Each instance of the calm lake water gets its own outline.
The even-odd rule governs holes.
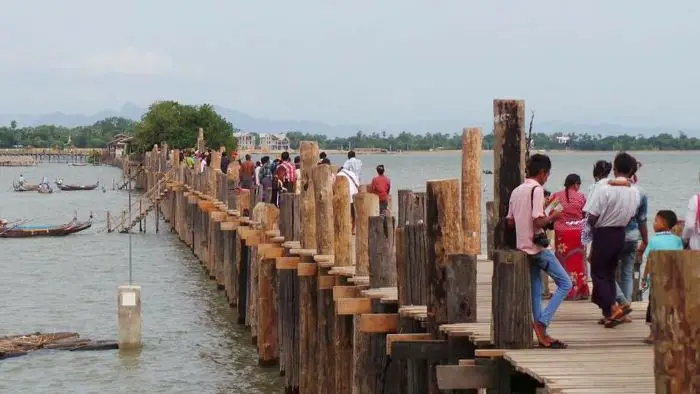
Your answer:
[[[0,392],[59,393],[272,393],[279,392],[282,385],[276,368],[258,368],[256,350],[250,343],[250,336],[235,320],[235,315],[223,297],[207,279],[190,251],[162,223],[160,234],[154,233],[154,220],[152,216],[148,221],[148,232],[133,234],[134,283],[142,286],[144,346],[140,354],[125,355],[115,351],[89,352],[39,352],[18,358],[0,361]],[[32,218],[32,224],[57,224],[70,220],[75,210],[82,220],[92,211],[96,222],[91,230],[63,238],[0,239],[3,254],[0,260],[4,292],[0,316],[0,335],[46,331],[75,331],[88,338],[116,339],[116,287],[128,283],[128,235],[102,232],[107,209],[116,214],[127,205],[127,192],[112,191],[112,180],[121,176],[120,170],[109,167],[70,167],[64,164],[45,164],[29,168],[0,167],[0,216],[9,220]],[[678,153],[645,152],[635,154],[644,165],[639,174],[641,183],[649,196],[651,213],[664,207],[684,216],[688,197],[700,190],[698,179],[700,164],[696,152]],[[461,155],[455,152],[387,155],[360,155],[364,164],[362,182],[369,182],[377,164],[384,164],[393,183],[394,200],[399,187],[423,192],[426,180],[460,177]],[[598,159],[612,159],[613,153],[557,153],[551,153],[554,168],[547,189],[557,191],[567,174],[574,172],[582,176],[586,187],[592,180],[592,165]],[[37,183],[44,174],[51,180],[61,175],[66,183],[93,183],[98,179],[105,185],[106,191],[35,193],[17,193],[10,190],[12,182],[21,172],[30,183]],[[483,175],[484,201],[491,199],[493,187],[492,175]],[[483,169],[492,169],[492,153],[485,151],[482,162]],[[342,156],[330,156],[334,164],[342,163]]]

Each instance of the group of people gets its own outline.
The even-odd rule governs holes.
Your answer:
[[[245,160],[240,162],[239,173],[239,187],[249,189],[260,186],[262,191],[262,201],[269,202],[278,205],[280,194],[284,192],[293,193],[298,193],[302,190],[299,184],[301,177],[301,157],[296,155],[293,160],[288,152],[283,152],[280,157],[273,160],[268,156],[261,157],[259,161],[254,162],[250,154],[245,154]],[[349,186],[349,194],[352,202],[359,191],[361,183],[361,173],[363,164],[354,151],[349,151],[345,162],[338,170],[335,176],[347,178]],[[379,164],[376,168],[377,175],[373,178],[368,186],[368,191],[376,194],[379,198],[380,214],[385,215],[389,208],[389,197],[391,189],[391,181],[385,174],[385,165]],[[321,152],[316,165],[331,165],[331,161],[326,152]],[[355,215],[354,204],[351,203],[351,215],[353,222],[353,232]]]
[[[544,188],[552,167],[551,160],[546,155],[536,154],[529,158],[526,169],[527,179],[511,193],[507,222],[515,228],[517,248],[530,256],[532,309],[534,318],[533,327],[540,346],[548,348],[566,348],[565,343],[548,335],[547,329],[563,300],[582,300],[590,298],[601,309],[602,317],[598,323],[609,329],[630,321],[634,266],[638,258],[645,258],[652,250],[680,250],[686,248],[700,250],[700,216],[698,209],[700,193],[689,200],[684,229],[680,237],[671,232],[678,222],[676,214],[669,210],[659,210],[654,220],[654,236],[650,238],[647,226],[648,200],[640,185],[637,172],[641,165],[633,156],[623,152],[618,154],[612,163],[605,161],[595,163],[593,171],[594,182],[585,196],[581,191],[581,177],[577,174],[569,174],[565,180],[563,189],[548,196]],[[543,287],[541,271],[552,278],[557,287],[546,308],[542,308]],[[640,284],[644,290],[650,288],[647,268]],[[552,247],[546,232],[551,229],[555,233]],[[651,314],[647,309],[647,323],[651,323]],[[593,285],[592,292],[587,282],[590,276]],[[654,338],[650,335],[644,342],[651,343]],[[615,278],[619,269],[619,281]]]

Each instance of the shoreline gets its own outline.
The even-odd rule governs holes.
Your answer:
[[[387,152],[368,152],[356,151],[358,156],[373,155],[396,155],[419,154],[427,154],[460,153],[461,149],[446,149],[442,150],[418,150]],[[595,154],[613,153],[622,152],[622,150],[570,150],[560,149],[540,150],[536,149],[531,152],[544,154],[557,153]],[[700,150],[626,150],[624,152],[643,153],[665,153],[700,152]],[[255,150],[251,151],[238,151],[239,155],[251,154],[252,155],[279,155],[284,151],[264,151]],[[348,150],[332,149],[324,149],[320,148],[319,151],[324,152],[330,155],[342,155],[347,154]],[[482,149],[482,153],[493,153],[493,149]],[[290,149],[289,153],[299,153],[299,149]]]

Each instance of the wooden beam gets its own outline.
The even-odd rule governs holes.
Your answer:
[[[336,315],[356,315],[366,313],[372,313],[372,308],[371,299],[367,298],[340,298],[335,301],[336,303]]]
[[[391,349],[392,343],[397,342],[406,341],[423,340],[427,340],[431,338],[431,334],[427,333],[403,333],[399,334],[387,334],[386,339],[386,354],[391,356]]]
[[[498,379],[498,371],[497,367],[489,365],[472,365],[468,366],[452,365],[440,365],[436,367],[436,372],[438,387],[442,390],[479,389],[487,389],[497,387]]]
[[[359,324],[359,331],[365,333],[394,333],[398,331],[399,319],[399,315],[396,313],[373,313],[371,314],[364,314],[360,315]]]

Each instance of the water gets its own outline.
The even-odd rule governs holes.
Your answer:
[[[121,354],[116,351],[84,352],[40,352],[17,358],[0,361],[0,392],[70,393],[262,393],[279,392],[282,385],[276,368],[258,368],[256,350],[250,343],[250,335],[235,323],[235,315],[222,296],[207,279],[190,251],[161,222],[161,234],[155,234],[153,219],[149,217],[147,234],[134,233],[133,239],[134,283],[143,286],[143,348],[140,354]],[[32,168],[0,168],[0,185],[9,188],[14,178],[22,172],[29,183],[37,183],[44,174],[51,180],[61,175],[66,183],[92,184],[99,178],[107,191],[58,192],[48,195],[28,192],[16,193],[1,187],[0,217],[10,220],[32,218],[31,224],[57,224],[70,220],[77,209],[79,219],[85,219],[92,210],[96,222],[91,230],[63,238],[1,239],[0,271],[3,279],[3,305],[0,309],[0,335],[45,331],[75,331],[88,338],[116,339],[116,287],[128,283],[128,239],[125,235],[102,232],[106,209],[115,214],[126,206],[127,192],[112,191],[112,180],[121,176],[120,170],[109,167],[70,167],[64,164],[48,164]],[[699,191],[697,152],[645,152],[635,154],[644,165],[639,174],[641,184],[649,196],[650,214],[659,209],[672,209],[683,217],[689,197]],[[426,179],[456,178],[460,176],[461,155],[457,152],[361,155],[363,165],[362,182],[369,182],[377,164],[384,164],[393,183],[393,199],[399,187],[423,192]],[[552,152],[553,169],[547,189],[558,191],[566,175],[574,171],[582,176],[585,188],[592,180],[592,165],[598,159],[612,159],[612,152],[566,153]],[[492,198],[493,183],[491,175],[483,175],[484,202]],[[493,169],[492,152],[484,152],[482,159],[483,169]],[[342,163],[344,157],[332,155],[331,159],[334,164]]]
[[[17,358],[0,361],[0,393],[65,393],[261,393],[280,392],[281,382],[277,368],[264,369],[257,367],[257,355],[248,334],[235,320],[235,315],[223,297],[206,278],[192,253],[161,223],[161,233],[155,235],[153,217],[149,217],[147,234],[133,234],[134,283],[142,286],[143,312],[143,348],[140,354],[122,355],[115,351],[83,352],[40,352]],[[86,219],[91,210],[97,223],[87,231],[62,238],[0,239],[2,254],[0,262],[3,284],[3,305],[0,309],[0,335],[46,331],[76,331],[86,338],[116,339],[116,287],[128,283],[128,237],[123,234],[100,232],[104,227],[105,212],[108,208],[115,214],[127,204],[127,192],[112,191],[112,178],[120,178],[120,170],[110,167],[76,167],[48,164],[33,168],[0,168],[1,201],[0,216],[8,219],[33,218],[32,224],[57,224],[69,221],[76,209],[79,219]],[[44,174],[51,180],[61,175],[66,183],[92,184],[99,178],[106,186],[106,191],[55,192],[51,195],[6,191],[20,171],[30,183],[37,183]]]

